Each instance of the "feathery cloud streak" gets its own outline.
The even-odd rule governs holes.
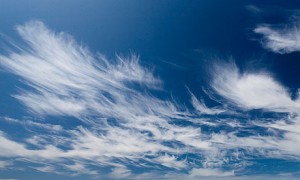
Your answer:
[[[3,134],[1,141],[8,145],[0,150],[2,155],[6,157],[13,156],[19,156],[31,159],[46,159],[56,160],[62,158],[81,159],[105,166],[121,166],[116,163],[112,163],[113,159],[121,162],[132,163],[136,166],[142,166],[140,161],[157,164],[164,162],[165,166],[174,165],[169,168],[185,168],[186,164],[174,158],[166,158],[175,154],[179,155],[193,151],[206,150],[210,144],[202,140],[201,132],[199,128],[188,126],[183,127],[172,123],[183,119],[189,112],[180,111],[178,106],[173,102],[156,98],[143,91],[134,89],[135,85],[144,86],[151,89],[160,89],[161,81],[153,76],[150,71],[140,66],[137,55],[127,58],[118,57],[114,60],[109,60],[102,56],[94,57],[87,49],[76,44],[72,37],[63,33],[55,33],[49,30],[42,22],[33,21],[17,27],[18,32],[28,45],[28,48],[19,47],[20,52],[12,53],[8,56],[0,56],[1,64],[7,70],[22,77],[23,81],[28,87],[14,96],[25,104],[33,114],[58,116],[56,115],[71,116],[81,120],[83,124],[75,129],[62,128],[63,135],[58,135],[53,138],[49,135],[38,134],[22,143],[18,143],[7,139]],[[26,143],[35,146],[35,150],[26,149]],[[80,167],[77,162],[73,167]],[[16,151],[9,152],[11,147]],[[183,149],[177,150],[182,145]]]
[[[283,54],[300,51],[300,37],[299,26],[297,23],[292,25],[278,28],[278,27],[270,25],[260,25],[254,29],[254,32],[263,36],[263,38],[261,42],[264,48],[274,52],[276,53]]]
[[[242,158],[257,156],[257,150],[259,155],[272,158],[285,158],[299,159],[299,136],[296,129],[290,126],[299,124],[298,116],[294,117],[287,116],[267,122],[264,118],[253,121],[249,118],[244,122],[240,122],[238,118],[246,118],[237,113],[228,118],[216,117],[215,115],[227,113],[227,109],[220,107],[209,108],[191,93],[191,103],[195,110],[188,110],[183,106],[170,100],[157,98],[149,93],[149,89],[158,90],[162,88],[162,81],[146,68],[140,66],[138,56],[132,56],[128,58],[118,57],[109,60],[102,55],[95,56],[84,47],[77,44],[72,37],[64,33],[56,33],[50,30],[42,23],[38,21],[32,21],[17,27],[18,32],[27,44],[27,47],[21,47],[7,55],[0,55],[0,62],[3,68],[21,77],[23,83],[27,86],[14,96],[27,107],[33,116],[37,114],[45,118],[46,122],[36,122],[32,120],[17,120],[9,118],[2,118],[6,123],[20,124],[30,136],[20,141],[13,140],[3,131],[0,135],[0,143],[4,145],[0,147],[0,156],[4,158],[17,157],[37,165],[35,169],[44,172],[64,173],[58,170],[63,169],[68,172],[88,174],[95,176],[101,172],[101,167],[109,167],[111,176],[123,178],[150,176],[146,174],[135,176],[134,168],[146,168],[186,174],[193,179],[202,176],[231,176],[235,174],[234,169],[238,172],[238,167],[246,167],[248,162]],[[213,77],[211,86],[215,93],[225,99],[224,105],[230,104],[234,107],[230,110],[244,110],[261,109],[275,113],[282,112],[298,114],[299,100],[291,100],[286,89],[267,74],[241,74],[236,66],[230,64],[222,67],[216,66],[217,74]],[[71,127],[61,124],[52,124],[51,120],[47,119],[49,114],[53,117],[64,116],[70,116],[81,121],[80,125],[76,127]],[[274,130],[264,135],[257,133],[257,127]],[[246,129],[251,129],[251,135],[242,138],[238,134]],[[278,136],[275,132],[285,130],[283,136]],[[43,129],[43,133],[37,132],[36,128]],[[202,130],[208,126],[212,131]],[[218,131],[221,126],[225,127],[222,132]]]

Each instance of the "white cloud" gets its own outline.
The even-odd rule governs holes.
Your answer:
[[[24,120],[26,119],[21,120],[13,119],[15,118],[3,117],[5,118],[0,118],[0,120],[8,122],[8,123],[19,124],[26,127],[26,126],[39,128],[48,130],[54,132],[52,133],[63,131],[63,127],[60,125],[49,124],[41,120],[42,121],[38,122],[31,120]]]
[[[159,88],[161,81],[154,77],[151,72],[141,67],[138,62],[138,57],[133,55],[129,58],[123,58],[118,56],[116,60],[108,60],[103,56],[95,57],[85,48],[76,44],[76,42],[69,35],[62,33],[55,33],[47,29],[43,23],[36,21],[32,21],[22,26],[18,26],[17,29],[22,38],[29,44],[29,50],[24,48],[18,53],[12,53],[8,56],[0,56],[2,66],[8,70],[22,77],[27,85],[32,87],[34,91],[25,90],[20,94],[15,96],[34,112],[43,115],[62,115],[79,116],[91,112],[95,113],[99,112],[103,115],[108,115],[112,116],[111,112],[122,111],[119,105],[126,105],[127,99],[126,93],[130,98],[138,98],[138,95],[131,97],[132,91],[129,87],[128,83],[141,83],[146,86],[153,88]],[[118,102],[118,107],[113,106]],[[122,96],[119,95],[121,90]],[[102,108],[100,112],[98,108]]]
[[[247,116],[249,123],[247,124],[248,128],[254,125],[256,126],[265,128],[270,130],[270,134],[265,136],[259,135],[252,135],[244,137],[237,136],[238,130],[228,134],[212,134],[210,141],[213,142],[223,144],[223,148],[233,148],[233,147],[245,149],[249,154],[254,153],[254,149],[262,154],[264,157],[296,159],[299,159],[300,136],[298,128],[300,123],[299,118],[299,108],[300,104],[299,99],[292,100],[287,88],[283,86],[275,80],[269,74],[260,72],[247,72],[241,73],[235,64],[230,63],[228,64],[216,65],[216,67],[211,86],[216,93],[226,100],[222,103],[228,103],[244,110],[262,109],[267,112],[277,113],[278,112],[284,112],[288,114],[287,116],[280,116],[272,118],[269,120],[263,117],[258,119],[250,119]]]
[[[110,174],[111,177],[115,179],[117,178],[120,179],[125,179],[131,176],[132,176],[131,171],[125,166],[119,165],[121,166],[118,166],[112,169],[112,172]]]
[[[284,54],[293,52],[300,51],[300,34],[298,25],[297,25],[290,27],[282,26],[279,28],[269,25],[260,25],[254,29],[254,32],[263,35],[262,44],[265,48],[276,53]]]
[[[139,64],[138,56],[132,56],[128,58],[117,57],[116,59],[107,59],[103,56],[95,57],[87,49],[76,44],[72,37],[63,33],[56,33],[49,30],[42,22],[32,21],[22,26],[18,26],[17,30],[29,47],[20,47],[20,52],[12,52],[7,56],[0,56],[0,61],[3,68],[21,77],[23,81],[29,88],[22,89],[20,93],[14,96],[26,105],[34,114],[43,115],[56,115],[72,116],[83,121],[82,126],[73,128],[56,126],[45,123],[41,124],[33,121],[27,121],[20,123],[7,117],[7,121],[33,127],[41,127],[45,129],[44,134],[36,133],[24,141],[16,142],[2,134],[0,141],[6,146],[0,147],[0,155],[7,157],[23,157],[27,159],[53,162],[65,159],[76,161],[74,166],[64,166],[70,169],[79,168],[87,172],[82,166],[84,160],[99,166],[119,167],[123,161],[138,166],[144,166],[140,161],[157,164],[163,162],[169,166],[173,163],[177,169],[186,168],[181,162],[171,162],[172,158],[156,158],[163,152],[168,153],[171,157],[193,151],[197,152],[209,150],[210,144],[202,139],[201,130],[196,127],[175,125],[173,122],[186,119],[189,113],[181,110],[176,103],[151,96],[147,91],[136,90],[133,85],[137,83],[147,88],[156,89],[161,88],[161,81],[153,75],[150,71]],[[55,129],[57,134],[54,136],[49,132]],[[109,120],[116,120],[117,124],[110,124]],[[35,149],[29,149],[27,145],[35,146]],[[121,162],[113,164],[113,159]],[[186,148],[177,148],[182,145]],[[82,163],[78,164],[79,158]]]
[[[284,87],[268,74],[259,72],[255,73],[247,72],[241,73],[235,64],[231,63],[229,64],[216,65],[214,72],[213,79],[211,86],[215,91],[217,93],[228,100],[241,108],[248,109],[264,109],[277,112],[299,112],[300,106],[299,100],[292,100],[290,95],[285,87]]]
[[[184,160],[177,160],[175,156],[173,155],[171,156],[167,154],[160,156],[154,159],[156,161],[160,164],[167,167],[171,168],[180,169],[185,168],[187,164],[186,164]]]
[[[40,171],[41,172],[52,173],[56,173],[56,169],[52,166],[40,166],[38,167],[34,167],[34,169]]]
[[[233,171],[227,172],[221,171],[223,170],[215,169],[199,168],[198,169],[194,168],[193,168],[190,173],[190,176],[193,177],[219,177],[234,176],[234,172]]]
[[[207,107],[203,101],[204,100],[198,100],[194,94],[190,93],[191,95],[191,102],[193,106],[200,114],[204,114],[213,115],[222,113],[226,111],[225,109],[217,108],[218,107],[209,108]]]
[[[233,167],[239,165],[243,167],[247,165],[242,158],[248,154],[253,155],[255,149],[268,157],[290,158],[295,159],[299,158],[299,136],[296,129],[284,121],[264,124],[257,126],[279,130],[286,130],[282,136],[271,136],[250,135],[246,137],[240,137],[236,135],[243,126],[239,124],[231,133],[207,131],[202,131],[201,127],[183,124],[200,121],[207,126],[233,125],[238,118],[244,116],[230,112],[233,119],[202,118],[203,114],[213,115],[221,113],[228,113],[229,110],[218,107],[209,108],[191,93],[192,105],[197,112],[187,112],[185,107],[169,100],[155,97],[149,93],[149,89],[161,89],[162,82],[150,71],[139,64],[138,56],[132,56],[128,58],[118,57],[114,59],[108,59],[103,56],[96,57],[85,48],[80,46],[68,34],[52,32],[40,22],[33,21],[17,28],[20,35],[28,43],[28,47],[20,47],[20,51],[0,56],[0,63],[4,69],[19,76],[27,87],[22,89],[15,97],[21,101],[33,113],[46,117],[45,122],[34,120],[3,118],[3,122],[19,124],[27,128],[23,131],[28,133],[26,138],[15,140],[6,133],[0,133],[0,157],[14,157],[38,164],[37,171],[52,172],[58,169],[65,169],[70,173],[79,172],[85,174],[98,175],[100,167],[111,168],[111,175],[128,178],[149,177],[183,177],[196,178],[200,176],[212,176],[217,177],[234,175],[233,171],[224,172],[220,169],[224,166]],[[216,93],[224,98],[222,108],[229,104],[244,110],[259,109],[275,112],[299,113],[299,102],[290,98],[287,90],[269,75],[264,73],[240,73],[237,67],[231,64],[216,66],[216,73],[212,80],[211,86]],[[180,176],[176,173],[164,175],[152,173],[136,175],[130,167],[160,170],[162,166],[167,167],[175,172],[185,171],[191,173]],[[50,120],[58,116],[71,116],[81,121],[77,127],[67,126],[63,123],[54,125]],[[133,88],[137,83],[141,86],[140,90]],[[297,124],[298,120],[291,118],[292,124]],[[43,129],[43,133],[34,130],[37,128]],[[47,119],[47,115],[52,115],[51,118]],[[246,152],[241,154],[240,149]],[[189,153],[195,157],[190,158]],[[90,166],[99,168],[91,169]],[[231,161],[237,163],[231,165]]]
[[[83,164],[76,162],[78,163],[76,163],[69,165],[64,165],[65,168],[74,172],[76,174],[72,174],[75,175],[82,174],[95,175],[93,176],[98,175],[98,172],[94,170],[91,170],[88,168]]]
[[[0,141],[1,145],[0,152],[0,156],[5,157],[20,156],[27,155],[28,153],[28,151],[23,144],[20,144],[14,141],[12,141],[3,136],[3,132],[0,132]]]
[[[13,165],[14,164],[10,161],[0,161],[0,169],[6,169],[8,167]]]

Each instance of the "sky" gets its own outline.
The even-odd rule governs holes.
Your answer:
[[[187,1],[173,0],[126,0],[122,1],[96,0],[0,0],[0,180],[19,179],[58,179],[105,179],[231,179],[235,180],[260,179],[296,179],[300,174],[300,93],[300,2],[288,0],[284,1],[234,0],[191,0]]]

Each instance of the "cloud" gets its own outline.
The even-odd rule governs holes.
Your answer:
[[[193,106],[200,114],[204,114],[213,115],[222,113],[226,111],[225,109],[217,108],[216,107],[212,108],[208,108],[203,101],[204,100],[198,100],[194,94],[190,93],[191,97],[191,102]]]
[[[256,15],[261,13],[262,12],[264,11],[260,8],[252,4],[249,4],[245,6],[245,9]]]
[[[11,118],[4,118],[7,123],[17,123],[28,127],[24,130],[31,135],[26,140],[13,141],[4,132],[1,136],[0,141],[6,146],[0,147],[0,155],[6,157],[23,157],[31,162],[37,160],[50,163],[47,167],[59,166],[52,163],[67,159],[75,164],[62,166],[70,171],[76,167],[86,174],[94,174],[94,170],[89,170],[84,164],[88,163],[100,166],[115,168],[127,163],[137,167],[143,167],[145,163],[156,165],[162,162],[167,166],[177,169],[186,169],[182,162],[175,161],[175,157],[190,152],[205,151],[210,148],[210,143],[205,141],[199,128],[190,126],[176,125],[175,121],[185,121],[189,114],[184,107],[166,99],[162,100],[149,94],[149,90],[160,90],[162,83],[160,79],[155,77],[150,70],[141,66],[139,62],[139,57],[135,55],[126,58],[118,56],[114,59],[107,59],[103,55],[95,56],[88,49],[77,44],[72,37],[64,33],[57,33],[50,30],[42,23],[38,21],[32,21],[17,27],[18,33],[28,46],[18,47],[19,51],[12,51],[7,55],[0,55],[0,64],[4,69],[21,77],[25,87],[13,96],[19,100],[28,108],[32,115],[40,115],[45,118],[49,117],[70,116],[81,121],[80,125],[73,127],[52,124],[50,120],[44,123],[29,120],[20,122]],[[45,129],[42,134],[34,131],[37,127]],[[159,156],[162,154],[168,154],[168,156]]]
[[[111,177],[115,179],[117,178],[120,179],[125,179],[130,177],[130,176],[132,177],[131,171],[129,169],[128,170],[126,166],[118,166],[114,168],[113,168],[111,173],[110,174]]]
[[[267,73],[259,72],[254,73],[248,72],[241,73],[237,67],[233,62],[228,64],[216,65],[214,71],[213,80],[211,86],[215,92],[235,105],[243,109],[265,109],[270,111],[281,112],[299,112],[300,104],[299,99],[293,100],[288,92],[289,91]]]
[[[288,89],[284,87],[267,73],[265,72],[240,72],[237,66],[233,63],[229,63],[227,64],[220,64],[216,65],[214,71],[215,73],[212,79],[211,87],[217,95],[223,98],[223,103],[241,109],[245,112],[256,109],[259,109],[265,112],[270,112],[276,115],[271,118],[261,117],[256,117],[252,119],[249,117],[236,117],[239,118],[246,118],[246,123],[244,126],[249,129],[258,127],[266,129],[267,135],[260,135],[259,131],[254,130],[248,131],[255,134],[243,137],[238,137],[239,129],[227,134],[217,133],[212,135],[210,141],[211,142],[223,144],[223,148],[240,148],[245,149],[247,153],[254,154],[255,150],[257,155],[261,154],[265,157],[273,158],[292,159],[299,160],[299,152],[300,138],[298,129],[300,121],[299,120],[299,107],[300,103],[298,99],[293,100],[288,92]],[[286,115],[279,114],[283,112],[288,114]]]
[[[10,124],[18,124],[26,127],[32,127],[42,129],[46,129],[44,130],[50,131],[54,133],[63,131],[63,127],[60,125],[54,124],[56,125],[45,123],[47,122],[38,122],[31,120],[24,120],[26,119],[21,120],[13,119],[15,118],[3,117],[5,118],[0,118],[2,122],[3,121],[4,121]]]
[[[4,169],[8,168],[8,167],[13,165],[13,163],[9,161],[0,161],[0,169]]]
[[[181,169],[186,167],[186,163],[183,161],[177,160],[175,156],[173,155],[171,156],[167,154],[160,156],[154,159],[156,161],[164,166],[171,168],[180,169]]]
[[[85,48],[76,44],[72,37],[64,33],[56,33],[52,32],[42,23],[38,21],[31,21],[22,26],[17,26],[18,32],[30,48],[21,48],[20,53],[11,53],[8,57],[4,56],[0,56],[2,66],[21,77],[25,80],[27,85],[34,89],[33,91],[25,90],[20,94],[15,96],[34,112],[43,115],[65,115],[78,116],[92,112],[94,113],[99,112],[97,108],[102,106],[108,109],[102,109],[101,113],[108,113],[109,109],[117,109],[113,105],[113,101],[125,101],[125,96],[119,97],[119,91],[130,94],[131,92],[128,83],[139,83],[152,88],[159,88],[160,81],[151,74],[148,70],[141,67],[138,62],[138,57],[134,55],[127,59],[117,56],[117,60],[108,60],[103,56],[95,57]]]
[[[19,131],[27,135],[22,138],[15,138],[6,129],[0,133],[0,158],[16,158],[12,165],[17,166],[18,162],[27,163],[36,170],[44,172],[63,173],[76,175],[87,174],[94,176],[105,174],[109,177],[116,177],[132,179],[156,177],[168,178],[172,177],[185,178],[233,176],[237,171],[242,171],[248,164],[247,159],[257,156],[298,160],[300,143],[297,129],[299,122],[298,117],[299,101],[291,99],[287,89],[266,73],[241,73],[234,64],[216,65],[215,74],[209,82],[213,93],[220,98],[220,106],[209,108],[191,92],[192,110],[167,98],[156,97],[150,92],[162,89],[163,82],[149,68],[143,67],[137,55],[109,59],[102,55],[94,55],[88,49],[77,44],[70,35],[51,31],[40,21],[32,21],[17,27],[18,32],[27,45],[11,51],[6,55],[0,55],[0,63],[3,69],[20,77],[24,86],[14,97],[23,103],[33,118],[14,119],[9,117],[1,118],[1,123],[19,125]],[[266,121],[264,117],[249,118],[246,113],[238,113],[241,109],[246,112],[255,109],[260,109],[277,114],[284,112],[288,115]],[[258,133],[258,128],[266,130],[266,134]],[[250,133],[239,137],[240,132]],[[232,109],[223,108],[230,105]],[[142,172],[149,169],[148,173]],[[214,116],[220,113],[220,117]]]
[[[68,165],[64,165],[65,168],[74,172],[76,173],[72,175],[84,174],[93,175],[93,176],[98,175],[98,172],[94,170],[91,170],[85,167],[86,166],[80,163],[73,163],[75,164]]]
[[[298,24],[294,25],[290,27],[283,26],[277,27],[270,25],[260,25],[254,29],[254,32],[263,36],[263,38],[261,42],[264,48],[274,52],[276,53],[283,54],[300,51],[300,36]]]
[[[233,170],[232,172],[224,172],[217,169],[208,169],[200,168],[198,169],[192,169],[190,173],[190,176],[193,177],[208,177],[206,176],[213,177],[218,177],[231,176],[235,175],[234,174]]]

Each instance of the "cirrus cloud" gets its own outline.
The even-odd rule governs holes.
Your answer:
[[[54,32],[47,28],[42,22],[32,21],[23,25],[17,26],[17,30],[27,45],[12,51],[6,55],[0,55],[0,63],[3,69],[20,77],[22,82],[25,86],[15,96],[28,110],[30,115],[38,118],[28,119],[24,118],[19,120],[3,116],[0,121],[8,126],[20,125],[20,129],[28,136],[17,140],[4,127],[0,136],[0,157],[5,158],[17,158],[9,167],[17,166],[18,162],[29,162],[34,169],[43,172],[60,174],[65,173],[70,175],[86,174],[97,177],[104,173],[109,177],[126,178],[130,179],[152,177],[185,177],[189,178],[234,176],[237,171],[242,171],[250,163],[246,160],[259,156],[264,157],[299,160],[299,133],[291,126],[300,124],[298,116],[299,102],[291,99],[286,88],[276,81],[268,73],[241,73],[236,65],[232,64],[222,65],[216,65],[214,70],[215,74],[210,81],[213,94],[222,98],[222,105],[209,108],[203,102],[190,92],[192,109],[168,99],[154,96],[151,92],[162,89],[163,82],[148,68],[142,66],[138,56],[120,57],[109,59],[102,55],[95,55],[86,48],[78,45],[70,35]],[[263,117],[254,120],[238,112],[242,110],[246,112],[255,109],[260,109],[276,114],[284,112],[286,116],[278,118],[274,118],[269,122]],[[79,125],[69,126],[65,123],[50,120],[59,117],[73,117],[66,120],[74,120]],[[266,130],[267,134],[262,134],[256,130],[258,127]],[[139,173],[139,168],[149,170],[149,173]],[[249,135],[241,137],[239,133],[249,131]],[[228,104],[232,106],[230,110],[225,108]],[[156,172],[167,171],[164,175]],[[102,172],[102,169],[108,169],[109,172]],[[41,117],[44,121],[37,120]]]

